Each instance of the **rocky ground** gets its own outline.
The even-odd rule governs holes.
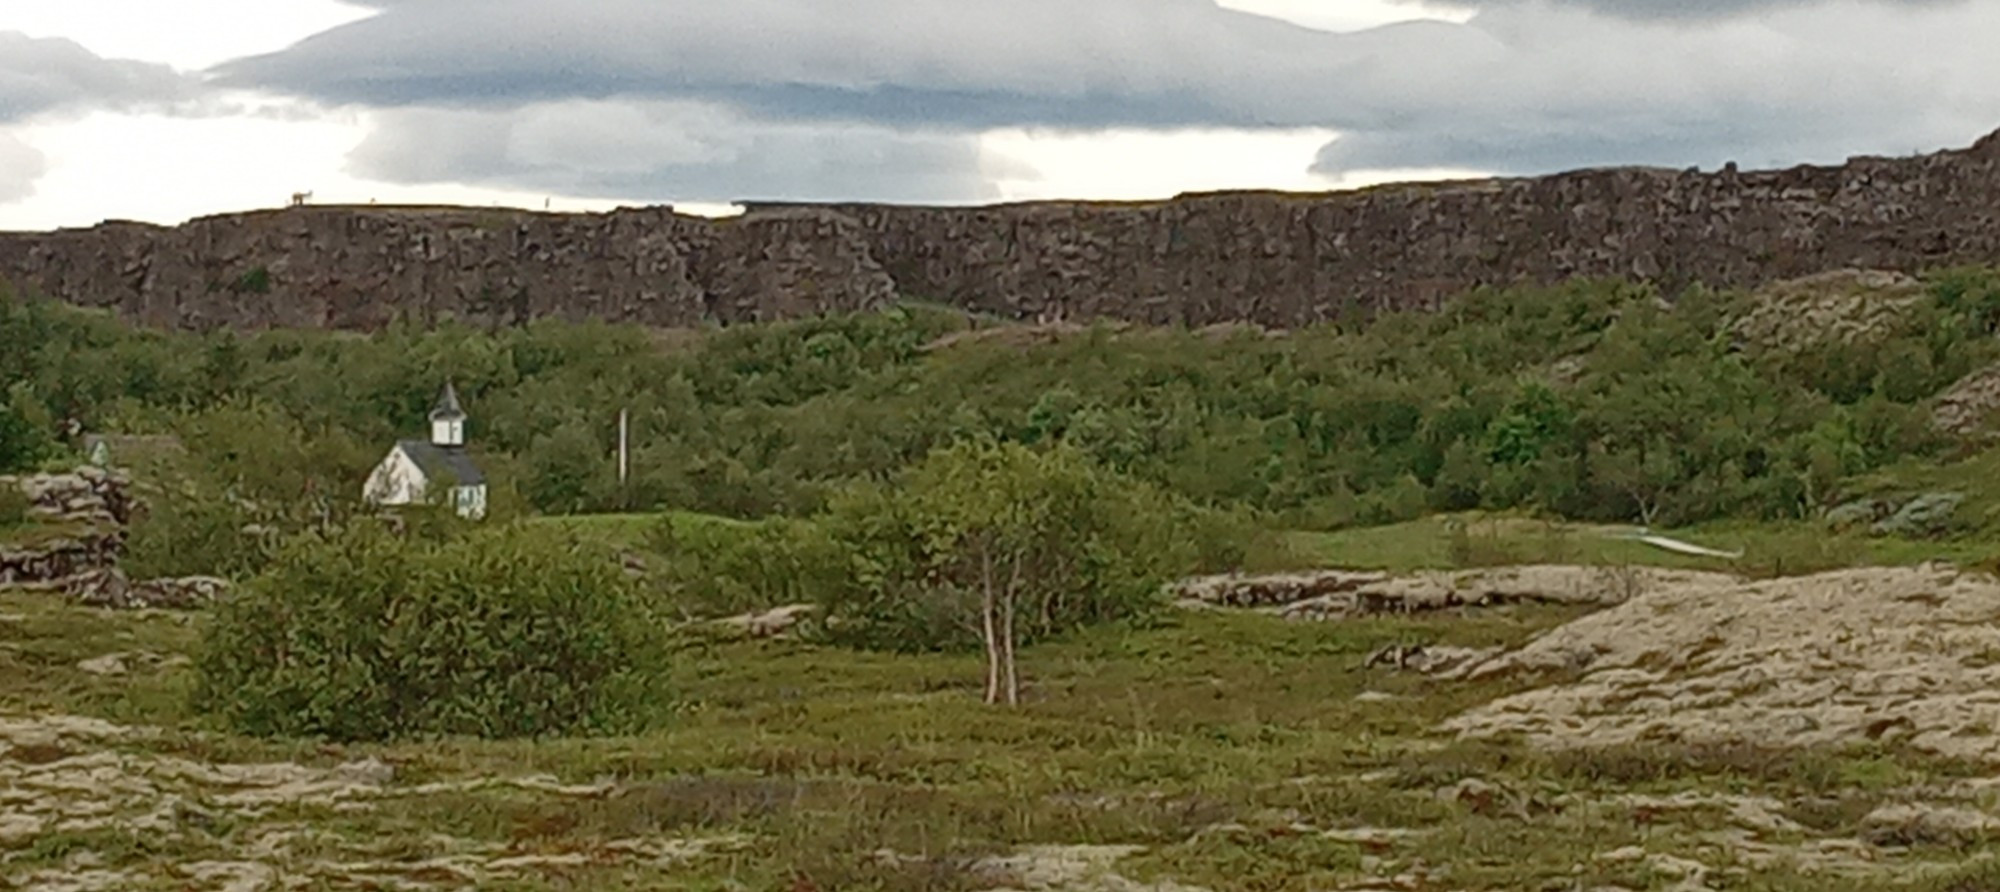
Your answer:
[[[1913,569],[1868,569],[1754,583],[1700,580],[1662,587],[1607,611],[1576,621],[1527,645],[1466,666],[1462,676],[1559,670],[1581,673],[1577,678],[1499,700],[1450,721],[1448,729],[1474,735],[1518,735],[1547,746],[1604,746],[1648,739],[1797,748],[1877,742],[1898,743],[1931,755],[2000,763],[2000,580],[1933,566]]]
[[[1179,588],[1186,610],[1168,627],[1055,645],[1028,654],[1032,703],[1015,713],[976,704],[977,666],[955,660],[841,656],[772,634],[776,614],[732,625],[745,638],[690,661],[685,722],[655,739],[504,744],[437,742],[350,748],[238,739],[205,731],[180,707],[195,624],[186,613],[96,610],[44,595],[0,595],[0,673],[22,681],[0,694],[0,887],[30,890],[496,889],[960,889],[1190,892],[1205,889],[1457,890],[1990,889],[2000,818],[2000,581],[1943,567],[1856,570],[1765,582],[1694,572],[1548,566],[1399,576],[1339,572],[1194,580]]]
[[[1,873],[13,888],[46,892],[158,888],[230,890],[319,888],[435,888],[444,885],[475,886],[522,877],[544,867],[610,861],[665,866],[729,848],[732,838],[603,840],[588,850],[529,853],[437,833],[425,840],[426,858],[396,858],[369,847],[303,818],[316,812],[366,813],[387,800],[432,797],[479,788],[504,787],[542,799],[604,797],[607,785],[568,786],[539,775],[428,784],[398,784],[395,767],[373,758],[313,768],[291,762],[215,762],[162,753],[149,747],[159,732],[71,716],[0,718],[0,851],[21,867]],[[112,865],[100,847],[136,845],[163,852],[184,851],[181,860],[138,867]],[[213,828],[228,825],[231,846],[218,845]]]

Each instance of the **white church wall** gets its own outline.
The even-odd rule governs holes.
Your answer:
[[[371,503],[383,505],[406,505],[419,503],[424,500],[426,481],[421,469],[404,450],[398,448],[391,451],[370,475],[364,489],[364,498]]]

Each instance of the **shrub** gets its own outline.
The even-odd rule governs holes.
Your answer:
[[[256,523],[246,511],[223,496],[209,494],[191,486],[162,491],[149,497],[147,512],[130,526],[120,565],[136,578],[178,577],[199,575],[243,578],[261,569],[271,556],[274,533]]]
[[[19,525],[26,522],[33,503],[21,489],[10,481],[0,481],[0,529]]]
[[[454,735],[505,738],[631,730],[645,724],[663,704],[659,682],[666,652],[661,634],[632,585],[609,556],[543,530],[515,526],[436,543],[396,537],[376,523],[362,523],[330,536],[309,535],[287,547],[270,568],[211,616],[198,658],[197,706],[242,734],[321,737],[347,741]]]
[[[824,598],[829,636],[860,647],[909,651],[984,648],[988,657],[988,700],[1018,700],[1015,648],[1089,625],[1141,617],[1161,607],[1164,583],[1216,557],[1216,549],[1200,547],[1196,512],[1152,488],[1104,470],[1067,445],[1040,452],[1020,445],[966,442],[935,452],[891,486],[861,488],[839,498],[824,520],[831,542],[847,554],[847,564]]]
[[[662,561],[649,575],[667,607],[693,616],[718,616],[815,601],[840,572],[839,553],[811,521],[777,518],[751,524],[720,522],[689,523],[667,516],[647,531],[645,547]]]
[[[54,451],[47,431],[22,405],[26,402],[17,395],[11,399],[0,399],[0,473],[31,469]],[[7,397],[6,392],[0,392],[0,397]]]

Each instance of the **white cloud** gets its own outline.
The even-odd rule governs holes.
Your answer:
[[[0,15],[0,30],[14,30],[41,37],[60,37],[74,40],[99,56],[150,60],[186,70],[202,69],[241,56],[280,49],[311,34],[366,16],[368,11],[332,0],[6,0]]]
[[[33,194],[36,182],[46,170],[46,158],[40,151],[8,133],[0,131],[0,206],[23,199]]]
[[[1471,17],[1471,11],[1431,3],[1391,0],[1216,0],[1223,7],[1284,20],[1303,26],[1338,33],[1357,31],[1410,20],[1429,19],[1463,22]]]
[[[449,182],[482,187],[542,190],[559,194],[658,201],[686,200],[720,202],[748,199],[818,200],[967,201],[993,198],[988,165],[973,134],[926,132],[857,124],[761,122],[709,103],[570,100],[507,110],[408,108],[369,113],[370,131],[351,155],[353,173],[367,178],[406,184]]]
[[[0,229],[26,230],[88,225],[107,219],[131,219],[171,225],[196,216],[283,206],[293,191],[312,191],[320,204],[464,204],[543,208],[548,192],[444,183],[390,184],[358,177],[342,171],[347,154],[369,134],[357,116],[333,116],[319,121],[293,121],[265,118],[195,119],[97,112],[77,120],[26,128],[22,136],[50,162],[31,195],[10,203],[0,199]],[[619,202],[557,196],[551,207],[565,211],[608,210]],[[0,137],[0,172],[7,169],[4,137]]]

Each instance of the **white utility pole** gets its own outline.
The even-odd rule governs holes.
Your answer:
[[[629,431],[628,410],[621,408],[619,416],[618,451],[618,474],[620,486],[625,486],[628,478],[629,460]]]

